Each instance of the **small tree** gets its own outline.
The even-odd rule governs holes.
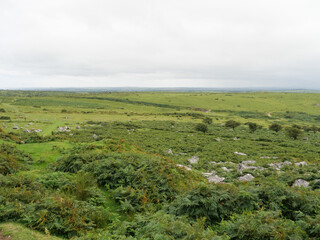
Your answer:
[[[241,125],[241,123],[233,120],[230,120],[226,122],[225,125],[226,127],[230,127],[230,128],[234,129],[239,126]]]
[[[274,123],[269,126],[269,130],[276,131],[274,132],[279,132],[282,128],[282,126],[281,125],[277,123]]]
[[[207,125],[203,123],[200,123],[196,125],[195,128],[196,131],[200,131],[204,133],[205,133],[209,130],[208,129]]]
[[[248,122],[247,124],[249,127],[250,132],[252,133],[256,131],[259,127],[259,125],[255,123],[251,122]]]
[[[290,128],[286,128],[286,132],[289,137],[295,139],[293,140],[297,140],[298,139],[301,134],[302,136],[302,131],[299,129],[295,127],[288,127]]]
[[[205,124],[209,124],[208,125],[212,124],[212,118],[209,117],[205,117],[203,120],[204,125]]]

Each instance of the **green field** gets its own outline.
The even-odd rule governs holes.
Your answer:
[[[0,222],[0,239],[7,235],[13,239],[100,239],[292,239],[320,239],[320,93],[243,92],[239,93],[216,92],[120,92],[92,93],[13,91],[0,91]],[[273,123],[281,127],[278,132],[269,128]],[[237,125],[231,126],[233,120]]]

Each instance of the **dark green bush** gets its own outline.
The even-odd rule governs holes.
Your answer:
[[[302,135],[302,131],[299,128],[295,127],[288,127],[290,128],[286,128],[286,134],[291,138],[295,140],[296,140]]]
[[[200,123],[195,126],[195,130],[198,131],[205,133],[209,130],[208,129],[207,125],[203,123]]]
[[[225,123],[225,127],[228,127],[234,129],[239,126],[241,125],[241,123],[233,120],[230,120]]]
[[[205,124],[209,124],[208,125],[212,124],[213,120],[212,122],[212,118],[209,117],[205,117],[203,120],[204,125]]]
[[[256,212],[250,212],[242,214],[234,214],[229,221],[222,221],[217,229],[220,234],[224,233],[228,235],[230,239],[239,240],[283,240],[281,239],[302,240],[307,239],[307,234],[293,221],[282,218],[280,212],[266,211],[260,211]]]
[[[279,132],[282,128],[282,126],[281,125],[277,123],[274,123],[269,126],[269,130],[276,131],[274,132]]]
[[[236,212],[240,213],[245,211],[249,211],[253,210],[258,209],[258,201],[257,197],[248,192],[244,191],[238,191],[236,188],[232,187],[216,185],[201,184],[195,188],[185,194],[180,196],[173,202],[169,208],[170,213],[180,216],[186,215],[187,216],[194,220],[201,218],[205,218],[207,225],[211,225],[229,217],[232,213]]]

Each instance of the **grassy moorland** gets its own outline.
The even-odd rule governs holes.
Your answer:
[[[320,93],[273,93],[265,92],[243,93],[219,93],[203,92],[195,93],[149,92],[93,93],[0,91],[0,222],[0,237],[10,234],[11,239],[23,239],[23,234],[32,236],[36,239],[72,239],[244,239],[320,239]]]

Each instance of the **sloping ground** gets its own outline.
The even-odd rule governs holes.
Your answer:
[[[25,227],[15,223],[3,223],[1,224],[0,225],[0,240],[51,240],[62,240],[62,238],[60,238],[48,235],[42,234],[36,231],[31,230]]]

